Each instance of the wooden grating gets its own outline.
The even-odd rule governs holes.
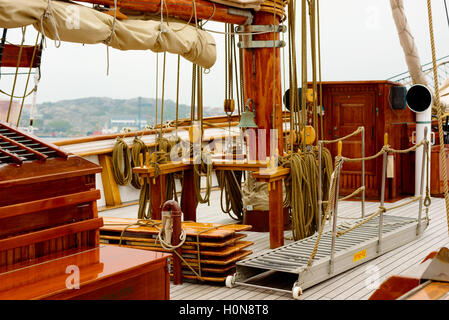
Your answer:
[[[55,146],[46,143],[19,130],[0,122],[0,164],[8,164],[10,163],[21,164],[25,161],[34,161],[39,160],[44,161],[47,159],[60,157],[67,158],[68,154],[64,152]]]

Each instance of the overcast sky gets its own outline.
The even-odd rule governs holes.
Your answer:
[[[381,80],[402,72],[407,69],[393,20],[389,0],[321,0],[322,75],[324,80]],[[48,41],[48,45],[44,52],[42,63],[42,76],[38,93],[38,102],[42,102],[95,96],[116,98],[155,97],[155,68],[156,54],[150,51],[145,52],[110,50],[110,75],[106,76],[106,47],[101,44],[84,46],[80,44],[64,43],[57,49],[52,41]],[[426,0],[404,0],[407,16],[420,53],[422,63],[431,62]],[[204,76],[204,105],[222,107],[224,96],[224,51],[224,35],[212,34],[217,43],[217,61],[210,73]],[[449,29],[444,8],[444,0],[433,0],[434,26],[436,34],[437,57],[449,55]],[[166,98],[176,100],[176,55],[167,54]],[[180,99],[182,103],[190,103],[191,63],[183,59],[182,70]],[[11,91],[12,77],[2,76],[0,89]],[[207,28],[223,31],[225,25],[217,23],[208,23]],[[30,32],[27,41],[32,42],[34,38]],[[299,11],[297,25],[300,29]],[[22,84],[26,78],[21,78]],[[298,37],[298,51],[300,41]]]

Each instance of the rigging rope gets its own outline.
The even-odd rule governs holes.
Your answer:
[[[6,122],[9,122],[10,115],[12,107],[14,94],[16,86],[18,74],[19,69],[23,50],[25,38],[26,27],[22,27],[22,38],[20,47],[18,55],[18,57],[15,74],[13,83],[12,92],[10,98],[9,106],[7,115]]]
[[[36,56],[40,34],[38,32],[36,38],[36,39],[30,64],[30,66],[28,72],[27,78],[24,90],[24,95],[23,95],[21,104],[18,117],[16,126],[19,126],[20,121],[26,96],[27,89],[28,87],[31,74]],[[36,90],[36,87],[35,87],[30,91],[33,92]]]
[[[435,96],[435,100],[437,109],[438,119],[438,126],[440,145],[440,158],[442,166],[443,182],[444,193],[446,208],[447,221],[448,233],[449,231],[449,193],[447,171],[447,166],[445,148],[444,140],[443,121],[443,116],[444,112],[440,102],[440,94],[438,80],[438,75],[436,53],[433,24],[432,10],[431,5],[431,1],[427,0],[428,13],[429,25],[430,41],[431,47],[433,68]]]

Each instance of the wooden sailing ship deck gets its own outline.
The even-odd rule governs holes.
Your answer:
[[[300,299],[315,300],[319,299],[332,300],[366,300],[378,287],[385,279],[394,274],[400,274],[426,257],[429,252],[449,244],[449,237],[447,233],[444,199],[433,197],[429,212],[430,223],[420,239],[410,243],[339,275],[305,290]],[[241,300],[284,300],[292,299],[292,295],[288,293],[280,293],[270,290],[256,289],[239,286],[232,288],[228,288],[223,284],[200,283],[194,280],[178,285],[171,284],[170,297],[174,300],[218,300],[222,299]],[[198,221],[214,223],[230,223],[234,221],[226,215],[222,213],[219,207],[219,192],[212,192],[211,207],[204,205],[198,206]],[[256,254],[269,249],[269,233],[259,233],[248,231],[246,239],[255,243],[249,248]],[[341,215],[347,217],[360,217],[360,202],[352,201],[345,201],[340,204]],[[137,209],[136,205],[102,212],[99,215],[119,217],[135,217]],[[393,213],[399,216],[415,218],[419,206],[415,204],[399,209]],[[378,206],[378,202],[366,202],[366,212],[373,212]],[[286,243],[292,242],[286,239],[292,236],[290,231],[285,231]],[[404,199],[395,203],[395,204],[408,200]]]

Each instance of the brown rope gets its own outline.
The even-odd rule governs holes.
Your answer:
[[[434,79],[435,95],[435,100],[437,109],[438,119],[438,125],[440,145],[440,158],[442,166],[443,182],[444,195],[445,199],[447,220],[448,231],[449,233],[449,190],[447,178],[447,167],[445,150],[443,126],[442,122],[443,112],[442,107],[440,101],[440,96],[438,80],[438,76],[435,43],[434,38],[433,21],[431,4],[431,0],[427,0],[429,27],[431,47],[432,54],[433,70]]]

